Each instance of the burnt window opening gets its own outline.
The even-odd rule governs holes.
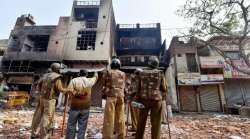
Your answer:
[[[28,35],[24,43],[24,47],[23,47],[22,51],[27,52],[27,51],[40,52],[46,52],[48,47],[50,36],[48,35]]]
[[[131,57],[121,57],[119,58],[121,61],[122,65],[126,65],[131,63],[132,59]]]
[[[96,31],[80,31],[78,32],[77,45],[76,50],[95,50],[96,35]]]
[[[198,67],[196,59],[196,55],[193,53],[187,53],[186,55],[188,70],[190,72],[198,72]]]
[[[0,50],[0,56],[3,56],[4,54],[4,50]]]
[[[75,8],[74,11],[74,19],[77,21],[84,21],[88,20],[97,21],[98,19],[99,12],[99,8]]]
[[[155,48],[157,40],[156,42],[156,38],[150,37],[123,37],[121,38],[120,39],[120,47],[125,48],[130,48],[128,49],[135,48],[142,49],[140,48],[146,49]]]
[[[177,54],[177,57],[182,57],[182,54]]]
[[[13,35],[12,34],[10,41],[9,47],[13,48],[17,48],[20,47],[20,41],[18,37],[19,36]]]

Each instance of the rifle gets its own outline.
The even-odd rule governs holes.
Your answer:
[[[126,103],[127,107],[127,116],[126,114],[127,118],[126,116],[127,121],[126,124],[126,137],[128,137],[128,133],[129,123],[128,124],[129,120],[129,108],[130,104],[129,106],[130,100],[128,98],[126,102],[127,104]]]
[[[168,127],[169,139],[171,139],[171,132],[169,118],[169,111],[167,106],[167,121]]]

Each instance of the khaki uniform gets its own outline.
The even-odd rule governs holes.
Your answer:
[[[160,139],[161,120],[162,106],[162,100],[165,100],[167,93],[166,81],[162,72],[158,70],[144,70],[144,71],[140,73],[140,86],[138,93],[137,92],[138,101],[142,103],[145,107],[146,108],[140,109],[139,118],[140,116],[137,127],[136,139],[143,139],[146,124],[147,118],[149,111],[151,111],[150,119],[152,127],[151,130],[151,138],[154,139]]]
[[[139,117],[139,109],[132,106],[130,102],[129,104],[129,108],[131,116],[132,126],[132,130],[136,131]],[[134,99],[134,95],[137,93],[139,85],[139,79],[137,75],[132,75],[131,78],[130,84],[129,91],[128,91],[131,96],[132,96],[132,100]]]
[[[105,95],[107,96],[106,101],[104,116],[103,131],[103,139],[111,139],[115,138],[113,136],[115,124],[117,129],[116,133],[118,134],[118,139],[125,139],[125,120],[124,99],[125,79],[125,73],[119,70],[109,70],[105,76]]]
[[[56,93],[62,92],[65,93],[68,91],[67,89],[63,88],[61,80],[61,75],[54,72],[50,73],[48,73],[43,76],[38,85],[40,91],[40,95],[39,102],[37,106],[36,110],[33,117],[32,124],[31,129],[32,127],[32,135],[34,135],[36,131],[38,126],[40,125],[40,137],[41,139],[45,139],[49,138],[51,130],[53,127],[53,123],[55,110],[56,100]]]

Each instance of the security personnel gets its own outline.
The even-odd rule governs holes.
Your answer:
[[[32,122],[32,128],[34,125],[33,126],[34,122],[35,124],[40,125],[40,138],[42,139],[46,139],[50,138],[50,133],[52,132],[54,116],[55,111],[56,99],[56,93],[63,92],[63,93],[72,92],[71,90],[64,88],[63,89],[60,72],[61,66],[59,63],[53,63],[51,66],[51,72],[44,75],[38,84],[38,89],[40,93],[40,97],[39,104],[34,114],[34,117]],[[33,135],[31,138],[35,138]],[[40,118],[38,117],[41,116]]]
[[[138,123],[137,128],[136,139],[143,139],[147,118],[149,111],[151,111],[150,118],[152,127],[151,130],[151,138],[154,139],[160,139],[161,120],[162,104],[162,100],[165,100],[167,93],[166,80],[165,80],[163,72],[157,69],[159,66],[159,61],[157,57],[151,57],[149,60],[149,68],[148,70],[144,70],[141,72],[139,74],[140,85],[138,93],[137,92],[138,101],[144,105],[144,109],[140,109],[139,116],[140,117]]]
[[[140,68],[136,69],[134,73],[131,77],[130,93],[129,96],[130,94],[131,101],[132,101],[137,98],[135,98],[135,97],[137,93],[139,85],[140,85],[139,80],[139,74],[142,70],[143,69],[138,69]],[[139,109],[135,107],[130,103],[129,108],[131,115],[132,127],[131,131],[134,132],[132,131],[136,131],[139,117]]]
[[[38,89],[39,85],[43,78],[39,78],[41,79],[34,79],[34,82],[32,88],[31,93],[37,102],[35,113],[34,113],[31,125],[31,139],[33,138],[37,138],[38,136],[38,131],[40,122],[42,118],[42,111],[41,113],[42,108],[41,101],[42,101],[41,96],[41,94],[40,94]],[[52,72],[50,68],[49,68],[47,72],[48,73]],[[33,100],[29,100],[31,101],[31,103],[30,101],[31,105]]]
[[[106,98],[106,102],[104,115],[103,132],[103,139],[113,139],[114,127],[116,123],[116,127],[117,131],[116,132],[118,136],[117,138],[120,139],[125,139],[125,122],[124,99],[125,93],[124,95],[125,83],[125,73],[119,70],[121,66],[120,60],[116,58],[113,58],[111,64],[111,70],[107,71],[106,75],[104,76],[105,80],[104,91]]]

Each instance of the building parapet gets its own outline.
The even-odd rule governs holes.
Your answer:
[[[152,23],[148,24],[120,24],[116,25],[119,27],[117,28],[124,29],[128,29],[143,28],[159,28],[160,30],[160,24],[158,23]]]
[[[99,6],[101,4],[100,0],[90,1],[91,0],[87,1],[76,0],[75,2],[74,0],[74,6]]]

